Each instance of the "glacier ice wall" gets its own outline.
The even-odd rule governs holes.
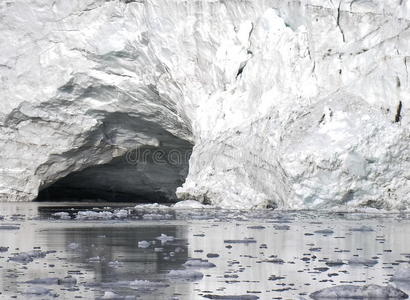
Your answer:
[[[351,206],[366,206],[386,208],[407,208],[410,200],[409,112],[410,100],[408,66],[410,54],[410,2],[403,0],[169,0],[8,0],[0,3],[0,85],[1,89],[0,116],[0,192],[3,200],[33,200],[41,189],[72,173],[107,163],[138,147],[185,147],[187,143],[194,144],[186,182],[175,192],[180,199],[194,199],[229,208],[279,207],[288,208],[325,208]]]

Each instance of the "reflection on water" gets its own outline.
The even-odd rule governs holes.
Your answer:
[[[128,205],[118,203],[116,207],[107,208],[108,204],[2,203],[0,207],[3,218],[0,222],[0,247],[9,247],[7,251],[0,252],[0,299],[49,299],[58,294],[58,299],[93,299],[101,297],[107,292],[112,292],[126,299],[172,299],[204,299],[210,295],[253,295],[262,299],[310,299],[309,294],[321,288],[342,284],[361,285],[371,283],[382,285],[393,284],[410,294],[410,284],[405,282],[392,282],[391,278],[397,269],[410,265],[410,219],[408,215],[332,214],[308,212],[280,212],[270,211],[246,212],[213,210],[205,211],[138,210],[129,212],[126,217],[114,217],[103,220],[74,220],[77,212],[95,208],[94,212],[111,211]],[[200,258],[217,266],[198,264],[192,268],[205,276],[188,280],[169,277],[170,270],[192,270],[183,264],[190,258]],[[9,261],[9,257],[33,250],[54,251],[25,263],[18,261]],[[38,278],[55,277],[61,279],[71,275],[77,282],[71,285],[54,283],[28,284],[24,282]],[[63,211],[69,213],[69,219],[61,220],[52,214]],[[25,292],[43,292],[39,297]],[[47,294],[38,287],[50,290]]]

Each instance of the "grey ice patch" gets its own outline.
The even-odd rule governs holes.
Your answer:
[[[341,285],[322,289],[311,294],[310,297],[316,300],[317,299],[407,299],[408,295],[402,291],[398,289],[391,286],[381,286],[372,284],[370,285],[361,286],[349,285]]]

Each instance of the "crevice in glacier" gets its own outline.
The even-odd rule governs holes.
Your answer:
[[[402,105],[402,101],[399,101],[399,102],[396,113],[395,118],[395,123],[396,123],[400,122],[402,117],[401,118]]]
[[[340,24],[341,10],[341,2],[340,0],[339,5],[337,11],[337,16],[336,20],[337,26],[339,29],[342,35],[343,41],[344,42],[346,42],[345,37],[344,31],[343,30]]]
[[[192,149],[192,144],[182,140],[178,147],[144,147],[128,151],[127,153],[105,164],[92,166],[80,171],[72,173],[40,191],[36,201],[78,201],[87,200],[120,202],[142,202],[146,203],[155,202],[173,202],[177,200],[175,193],[176,189],[183,184],[188,173],[188,163]]]

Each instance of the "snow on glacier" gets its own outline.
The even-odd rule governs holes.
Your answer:
[[[297,208],[373,207],[392,209],[408,208],[410,189],[409,79],[407,66],[410,53],[410,3],[390,0],[374,1],[327,0],[183,1],[174,0],[116,1],[11,0],[0,4],[0,50],[0,140],[1,154],[0,191],[2,199],[11,201],[34,200],[41,189],[74,172],[108,163],[134,149],[144,147],[182,149],[194,143],[188,175],[183,185],[149,168],[133,174],[136,189],[161,188],[165,195],[172,195],[175,184],[181,185],[176,192],[179,199],[198,201],[228,208]],[[125,183],[131,177],[124,173],[120,179]]]

